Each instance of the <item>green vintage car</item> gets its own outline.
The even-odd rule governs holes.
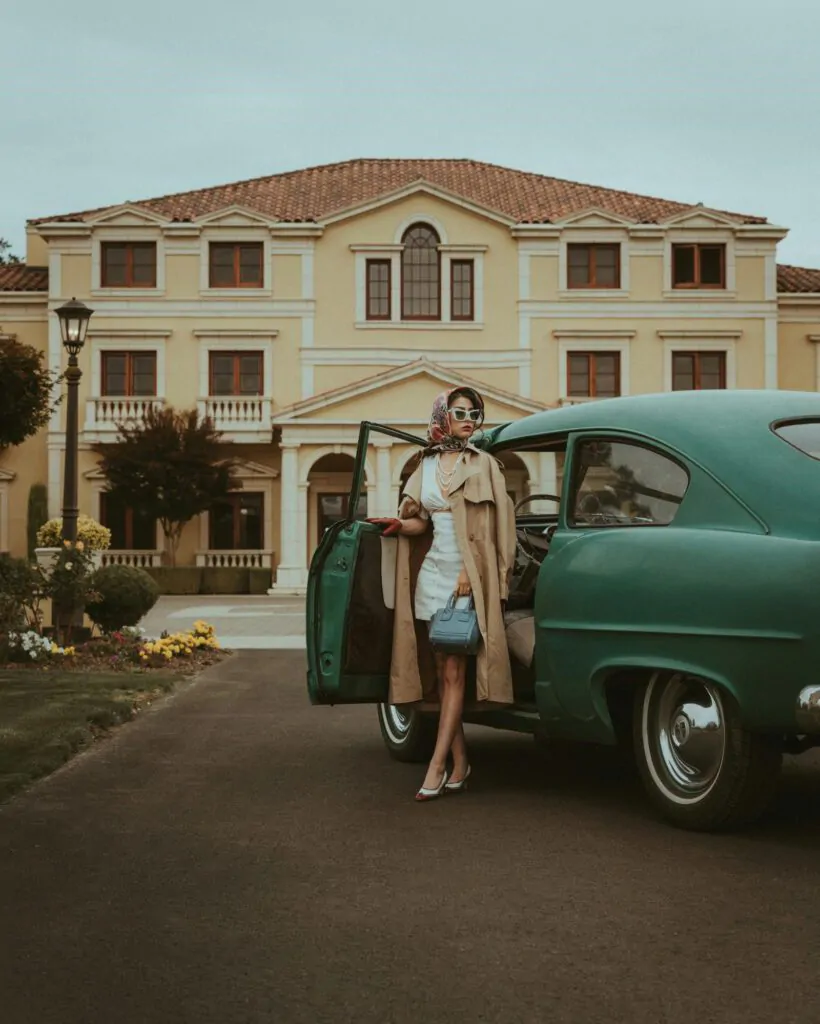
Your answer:
[[[820,744],[820,394],[764,390],[682,392],[611,399],[548,410],[488,431],[478,442],[492,453],[554,453],[562,470],[560,495],[530,495],[517,510],[518,555],[505,617],[515,681],[516,704],[507,709],[465,714],[465,721],[557,739],[626,745],[633,753],[650,799],[669,820],[685,828],[707,830],[737,826],[761,815],[775,792],[783,752],[798,753]],[[395,543],[366,522],[348,520],[329,528],[312,560],[307,595],[308,692],[313,704],[376,703],[382,734],[390,755],[402,761],[428,759],[436,720],[423,709],[388,705]],[[355,509],[363,486],[365,448],[374,432],[422,445],[423,440],[377,424],[363,423],[348,508]]]

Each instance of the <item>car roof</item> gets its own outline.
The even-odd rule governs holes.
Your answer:
[[[492,434],[492,448],[507,447],[510,442],[533,440],[549,434],[583,430],[626,430],[653,437],[674,447],[691,448],[692,443],[700,440],[710,447],[716,436],[727,432],[746,435],[748,430],[768,429],[772,422],[779,420],[820,417],[820,393],[779,390],[703,390],[648,394],[590,401],[546,410],[506,424]]]
[[[778,437],[770,427],[779,420],[820,419],[820,393],[773,390],[705,390],[641,395],[594,401],[546,410],[496,428],[486,440],[490,450],[523,449],[555,435],[587,430],[622,431],[660,442],[709,470],[768,522],[808,517],[820,524],[820,463]]]

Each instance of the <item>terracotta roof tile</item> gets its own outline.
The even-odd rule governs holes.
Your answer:
[[[777,289],[779,293],[820,293],[820,269],[804,268],[787,265],[777,265]]]
[[[520,223],[551,222],[593,206],[643,223],[663,219],[692,208],[692,205],[549,177],[467,159],[358,159],[133,202],[170,219],[189,220],[235,204],[247,207],[274,219],[287,222],[316,222],[331,214],[394,192],[422,179]],[[110,207],[36,220],[29,223],[40,223],[50,220],[75,220]],[[736,214],[727,214],[743,222],[765,223],[765,218]]]
[[[17,264],[0,265],[0,291],[23,292],[36,292],[48,290],[48,268],[28,265],[23,263]]]

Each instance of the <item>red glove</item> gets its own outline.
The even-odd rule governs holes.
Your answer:
[[[399,533],[401,530],[401,520],[397,518],[367,518],[366,522],[383,527],[382,535],[386,537]]]

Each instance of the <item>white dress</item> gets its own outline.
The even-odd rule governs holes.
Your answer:
[[[415,618],[421,621],[429,621],[437,611],[444,607],[456,589],[458,578],[464,563],[458,544],[453,518],[448,500],[442,493],[436,474],[439,456],[424,458],[422,465],[421,506],[420,517],[432,519],[433,539],[419,572],[415,592]],[[469,606],[469,598],[458,598],[457,607]]]

